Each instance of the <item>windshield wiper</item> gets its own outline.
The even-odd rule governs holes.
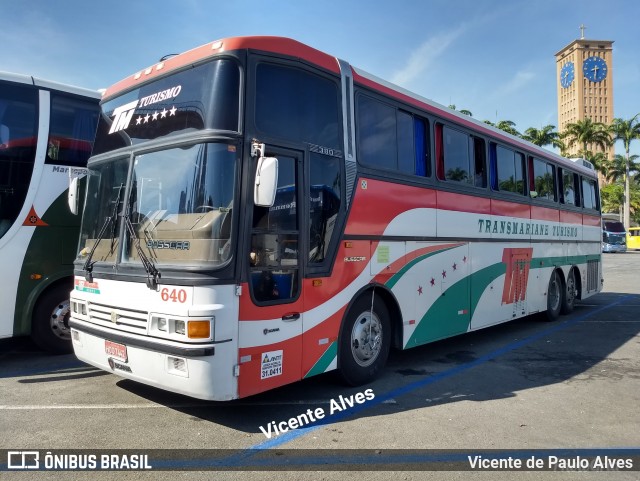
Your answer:
[[[147,274],[147,287],[153,290],[157,289],[159,279],[161,278],[161,274],[155,266],[153,262],[143,251],[138,237],[135,232],[135,229],[130,219],[128,211],[124,217],[125,225],[138,254],[141,262]]]
[[[116,220],[118,214],[118,210],[121,202],[121,194],[124,187],[124,183],[121,183],[117,192],[117,199],[113,209],[111,215],[106,217],[103,224],[83,266],[85,273],[85,278],[89,283],[93,283],[93,277],[92,275],[93,267],[96,261],[92,262],[92,258],[98,245],[103,238],[106,231],[109,225],[112,224],[112,238],[110,252],[112,254],[115,242]]]

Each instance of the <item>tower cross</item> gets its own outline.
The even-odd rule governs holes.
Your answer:
[[[587,27],[582,24],[581,24],[579,28],[580,28],[581,34],[581,39],[582,39],[586,38],[584,36],[584,31]]]

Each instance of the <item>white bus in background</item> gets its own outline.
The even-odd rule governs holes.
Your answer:
[[[76,250],[80,219],[69,211],[67,196],[70,175],[83,175],[92,148],[98,117],[99,92],[43,80],[29,76],[0,72],[0,266],[0,310],[0,339],[30,334],[38,346],[53,352],[67,352],[71,350],[70,333],[68,328],[69,296],[73,283],[73,261]]]

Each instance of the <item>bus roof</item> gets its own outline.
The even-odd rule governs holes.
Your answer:
[[[107,100],[156,78],[162,77],[175,70],[223,53],[245,49],[263,52],[269,52],[300,59],[335,73],[340,74],[339,59],[300,42],[286,37],[264,36],[248,36],[244,37],[232,37],[213,41],[152,65],[114,84],[105,91],[102,99]],[[553,160],[559,164],[595,178],[596,174],[594,169],[590,168],[583,162],[573,161],[485,123],[451,109],[350,65],[354,75],[354,82],[371,87],[417,107],[481,132],[494,138],[521,147],[529,152]]]
[[[54,90],[91,98],[100,99],[101,95],[99,91],[56,82],[22,74],[0,71],[0,80],[32,85],[50,90]]]
[[[245,37],[232,37],[214,41],[159,62],[120,81],[107,89],[104,95],[105,100],[146,82],[153,78],[163,76],[174,70],[222,53],[246,49],[258,51],[275,53],[301,59],[324,68],[337,74],[340,72],[338,63],[336,58],[290,38],[270,36],[249,36]]]

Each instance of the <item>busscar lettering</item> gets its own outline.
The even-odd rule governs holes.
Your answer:
[[[152,249],[159,249],[182,250],[190,250],[190,241],[168,241],[152,240],[148,240],[146,244],[147,248]]]

